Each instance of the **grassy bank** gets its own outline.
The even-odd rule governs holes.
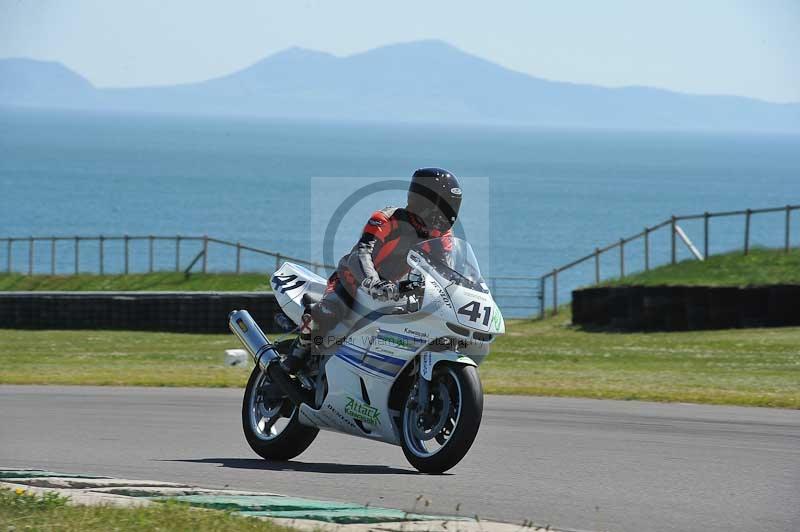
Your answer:
[[[238,516],[226,512],[194,509],[188,506],[170,502],[138,508],[119,508],[104,506],[75,506],[67,504],[68,499],[54,495],[37,496],[0,487],[0,530],[56,530],[68,532],[73,531],[104,531],[113,530],[122,532],[148,530],[176,531],[191,530],[289,532],[293,529],[278,526],[268,521]]]
[[[481,369],[484,387],[494,393],[564,396],[800,408],[800,328],[746,329],[660,333],[616,333],[586,332],[571,326],[569,313],[565,312],[543,321],[518,323],[509,327],[507,336],[498,339],[491,357]]]
[[[741,286],[752,285],[787,284],[800,284],[800,249],[786,253],[782,250],[762,249],[754,249],[746,256],[740,251],[710,257],[704,261],[689,259],[674,265],[667,265],[649,271],[627,276],[623,278],[602,283],[603,286],[642,285],[646,286],[669,285]]]
[[[480,370],[486,393],[521,394],[728,404],[800,408],[800,328],[748,329],[670,333],[607,333],[585,332],[570,326],[568,312],[540,322],[519,322],[509,325],[507,335],[497,339],[491,356]],[[223,367],[222,362],[224,348],[239,347],[233,335],[201,335],[106,331],[30,331],[0,330],[0,383],[16,383],[243,387],[249,369]]]
[[[4,274],[0,274],[0,291],[270,291],[269,276],[265,274],[192,274],[187,278],[183,273],[167,272],[121,275],[68,275],[64,276]]]

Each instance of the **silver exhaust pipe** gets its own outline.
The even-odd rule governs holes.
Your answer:
[[[252,357],[257,366],[263,371],[266,371],[271,361],[280,358],[274,347],[247,310],[234,310],[229,315],[229,328],[235,334]]]
[[[304,403],[314,406],[314,398],[312,394],[300,388],[290,378],[278,364],[270,364],[274,360],[279,359],[279,355],[247,310],[238,310],[229,313],[229,328],[236,335],[253,358],[256,364],[269,378],[294,404],[298,406]]]

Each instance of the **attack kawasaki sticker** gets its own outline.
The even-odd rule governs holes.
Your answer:
[[[362,402],[348,395],[345,407],[345,413],[354,419],[373,425],[380,425],[380,413],[378,409]]]

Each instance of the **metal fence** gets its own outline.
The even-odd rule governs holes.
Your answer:
[[[597,248],[591,253],[564,265],[556,268],[539,278],[539,317],[544,318],[547,306],[551,306],[553,314],[558,312],[558,284],[559,274],[590,261],[594,261],[594,284],[601,283],[601,259],[603,254],[618,249],[619,277],[634,272],[626,262],[626,246],[641,239],[643,246],[643,267],[646,272],[655,265],[651,251],[651,237],[661,229],[669,231],[669,263],[676,264],[678,254],[678,239],[683,242],[691,254],[699,261],[710,255],[710,221],[715,218],[744,216],[742,228],[742,250],[746,256],[751,248],[751,222],[754,215],[770,213],[784,213],[783,233],[783,248],[787,253],[791,248],[791,212],[800,209],[800,205],[787,205],[782,207],[715,212],[705,212],[701,214],[673,216],[669,219],[650,227],[645,227],[643,231],[631,236],[622,238],[611,244],[601,248]],[[700,220],[703,225],[702,253],[677,222]],[[545,300],[548,291],[552,294],[550,303]]]
[[[4,272],[9,273],[68,275],[86,273],[108,274],[113,273],[127,274],[172,271],[188,274],[193,271],[206,273],[210,270],[209,257],[214,256],[214,271],[242,273],[247,254],[274,260],[274,268],[270,272],[271,261],[267,266],[261,259],[254,270],[272,273],[286,260],[308,267],[316,273],[326,275],[335,270],[333,266],[281,254],[252,246],[206,236],[169,236],[99,235],[95,236],[52,236],[0,237],[0,250],[5,250]],[[508,317],[527,317],[537,314],[539,300],[537,277],[524,277],[499,276],[486,278],[497,301]]]
[[[100,236],[56,236],[0,237],[0,249],[5,246],[5,272],[78,274],[83,272],[105,274],[114,271],[125,274],[172,270],[177,272],[208,271],[209,258],[213,248],[225,248],[222,271],[242,273],[245,253],[273,259],[276,270],[284,260],[295,262],[323,275],[332,272],[335,267],[243,244],[206,236],[130,236]],[[710,255],[710,223],[713,218],[743,217],[741,248],[746,256],[751,248],[751,222],[755,215],[780,213],[784,215],[782,247],[788,252],[791,248],[791,212],[800,209],[800,205],[787,205],[781,207],[714,212],[688,215],[675,215],[636,234],[619,240],[571,262],[556,268],[540,277],[526,276],[495,276],[486,278],[496,299],[509,317],[545,316],[548,306],[557,314],[559,302],[559,274],[593,261],[593,275],[586,282],[600,283],[603,278],[601,274],[601,258],[608,253],[618,249],[618,274],[608,278],[622,277],[637,270],[626,259],[626,251],[635,242],[642,242],[642,266],[645,272],[660,264],[653,257],[654,235],[667,231],[669,259],[662,262],[677,263],[679,239],[696,259],[702,260]],[[702,252],[678,222],[702,221]],[[146,244],[146,253],[139,253],[139,269],[134,268],[132,247],[136,242]],[[112,265],[106,255],[106,247],[114,243],[123,247]],[[157,252],[157,245],[170,241],[169,258]],[[94,244],[91,260],[82,259],[82,249]],[[68,256],[69,268],[65,268],[64,253]],[[22,267],[14,269],[15,257]],[[262,262],[256,271],[265,271]]]
[[[494,298],[503,312],[505,316],[513,318],[527,318],[536,315],[540,301],[539,292],[539,278],[531,276],[488,276],[486,280]]]
[[[64,274],[95,273],[102,275],[110,272],[110,267],[121,273],[150,273],[157,271],[173,270],[179,272],[189,273],[193,270],[208,272],[208,260],[213,247],[226,248],[234,253],[230,255],[228,267],[223,270],[242,273],[243,255],[247,253],[273,258],[276,270],[285,259],[306,266],[316,273],[332,271],[332,266],[285,255],[236,242],[232,242],[207,236],[133,236],[129,235],[115,236],[100,235],[96,236],[52,236],[8,237],[0,238],[0,246],[5,245],[6,249],[5,273],[17,271],[31,275],[35,273]],[[146,265],[135,272],[132,266],[132,246],[137,242],[147,243]],[[164,253],[158,254],[155,247],[162,242],[173,243],[169,251],[173,254],[169,258],[172,263],[169,268],[165,268]],[[122,253],[113,264],[107,256],[107,246],[112,243],[122,244]],[[81,253],[90,244],[96,244],[92,261],[82,260]],[[22,260],[26,268],[14,270],[15,252],[23,252]],[[63,264],[65,253],[71,260],[71,269],[58,271],[57,264]],[[45,259],[43,261],[37,253],[37,244],[44,247]],[[186,244],[195,244],[187,256]]]

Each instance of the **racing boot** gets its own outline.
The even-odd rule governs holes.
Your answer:
[[[288,355],[283,358],[281,362],[281,368],[287,373],[291,375],[296,375],[305,365],[312,348],[312,331],[314,327],[314,323],[310,314],[306,313],[302,316],[302,323],[300,329],[300,333],[294,342]]]

